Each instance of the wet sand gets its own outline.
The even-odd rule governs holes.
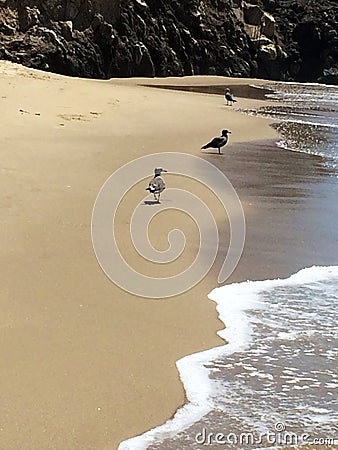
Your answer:
[[[242,200],[247,222],[247,236],[243,257],[229,281],[282,277],[313,264],[337,264],[337,231],[335,226],[336,208],[332,203],[335,193],[319,158],[279,151],[273,145],[276,134],[266,119],[245,116],[224,105],[222,98],[215,95],[163,90],[139,86],[145,80],[120,80],[102,81],[74,79],[37,72],[1,61],[0,87],[2,107],[6,111],[1,124],[1,199],[2,243],[0,256],[2,271],[0,300],[1,316],[1,447],[7,449],[116,449],[120,441],[160,424],[172,415],[186,398],[174,362],[185,355],[222,344],[215,332],[220,328],[213,302],[207,300],[207,293],[217,285],[217,275],[226,249],[224,244],[212,270],[204,280],[187,293],[163,301],[137,298],[119,289],[105,276],[96,260],[92,247],[90,224],[93,205],[100,188],[109,176],[122,165],[138,157],[155,152],[178,151],[204,157],[225,172]],[[200,153],[200,146],[226,126],[233,132],[223,157]],[[197,77],[174,80],[147,80],[147,84],[247,84],[258,81]],[[177,263],[177,271],[182,270],[197,246],[194,228],[173,214],[170,223],[175,227],[178,219],[194,244],[187,247],[187,257]],[[262,100],[241,99],[236,106],[247,108],[262,105]],[[124,211],[116,234],[128,237]],[[133,191],[125,208],[126,214],[141,195]],[[194,194],[208,200],[210,193],[194,185]],[[163,246],[167,237],[152,233],[155,245]],[[223,219],[216,206],[211,205],[219,224]],[[142,263],[130,252],[133,265],[141,267]],[[168,174],[167,184],[176,179]]]

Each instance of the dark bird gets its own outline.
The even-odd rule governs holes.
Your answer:
[[[237,101],[234,97],[229,88],[227,88],[224,95],[225,99],[227,103],[227,105],[231,105],[230,106],[235,102]]]
[[[221,135],[220,137],[216,137],[212,139],[209,143],[205,144],[201,149],[213,148],[217,148],[219,154],[222,154],[220,149],[227,144],[228,140],[228,134],[231,134],[231,132],[225,129],[223,131],[222,129]]]
[[[161,194],[166,187],[165,182],[161,176],[162,172],[166,172],[168,171],[162,168],[155,168],[154,171],[155,174],[153,178],[149,183],[148,187],[145,189],[150,191],[154,196],[156,203],[160,203],[159,199]]]

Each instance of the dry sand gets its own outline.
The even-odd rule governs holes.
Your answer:
[[[215,332],[221,327],[213,302],[207,300],[207,293],[217,285],[217,275],[225,250],[219,256],[210,274],[189,292],[167,300],[151,300],[134,297],[118,288],[105,276],[95,258],[91,240],[91,217],[94,201],[103,183],[116,169],[138,157],[156,152],[178,151],[201,156],[200,146],[226,126],[232,130],[231,140],[223,157],[204,155],[224,171],[240,194],[245,209],[248,229],[246,245],[242,260],[229,281],[285,276],[310,263],[326,263],[331,257],[319,249],[326,242],[315,243],[311,241],[312,225],[308,219],[315,211],[315,205],[301,215],[297,203],[313,180],[306,177],[322,177],[319,159],[285,153],[275,150],[271,143],[276,136],[268,120],[244,115],[224,106],[223,98],[215,95],[163,90],[137,86],[146,80],[118,80],[104,81],[73,79],[31,70],[5,62],[0,63],[0,100],[3,112],[1,124],[1,195],[0,199],[2,240],[1,253],[2,281],[1,286],[0,449],[116,449],[120,441],[158,425],[172,415],[185,398],[174,361],[185,355],[222,344]],[[163,84],[248,84],[251,80],[232,80],[215,77],[196,77],[176,80],[164,79]],[[130,194],[116,232],[124,243],[128,240],[127,213],[139,200],[140,192],[134,189]],[[196,240],[196,230],[180,216],[179,220],[188,238]],[[124,251],[136,268],[142,264],[126,242]],[[158,236],[156,229],[150,230],[150,236],[159,247],[165,245],[165,236]],[[261,105],[262,101],[240,99],[241,108]],[[191,256],[189,248],[186,257],[176,262],[176,270],[181,271]],[[209,194],[197,185],[194,194],[207,198]],[[296,235],[289,233],[296,222]],[[169,222],[176,227],[174,213]],[[176,180],[168,174],[167,183]],[[157,84],[163,80],[145,81]]]

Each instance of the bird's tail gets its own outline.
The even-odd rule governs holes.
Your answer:
[[[207,149],[208,148],[208,144],[207,144],[203,146],[202,145],[201,149]]]

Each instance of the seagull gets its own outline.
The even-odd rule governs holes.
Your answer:
[[[231,105],[235,102],[237,101],[234,97],[229,88],[227,88],[224,95],[226,102],[227,100],[227,105]]]
[[[231,134],[231,132],[225,129],[221,131],[221,135],[222,136],[213,138],[210,142],[200,148],[202,149],[213,148],[217,148],[219,154],[222,154],[220,149],[227,144],[228,140],[228,134]]]
[[[154,196],[156,203],[160,203],[159,199],[161,194],[166,187],[165,182],[161,176],[162,172],[166,172],[168,171],[162,168],[155,168],[154,171],[154,176],[152,180],[150,181],[148,187],[145,189],[150,191]]]

